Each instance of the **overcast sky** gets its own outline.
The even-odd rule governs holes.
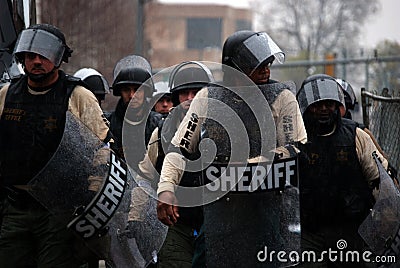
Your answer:
[[[392,41],[396,41],[400,43],[400,31],[399,27],[400,5],[400,1],[396,0],[380,0],[382,8],[380,12],[370,19],[370,21],[365,24],[365,28],[366,40],[370,46],[374,46],[380,41],[387,39]]]
[[[379,0],[382,7],[380,12],[370,19],[370,21],[365,24],[365,28],[364,32],[365,38],[361,38],[366,42],[365,48],[373,47],[380,41],[387,39],[392,41],[396,41],[400,43],[400,31],[399,27],[400,7],[400,0]],[[229,5],[237,7],[248,7],[247,0],[159,0],[160,2],[169,3],[209,3],[213,4],[217,3]]]

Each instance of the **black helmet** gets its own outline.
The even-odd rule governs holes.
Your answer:
[[[56,27],[52,25],[48,24],[37,24],[31,26],[25,30],[22,31],[17,41],[14,52],[16,58],[19,62],[23,63],[23,54],[26,52],[30,52],[38,54],[46,58],[52,62],[55,66],[59,67],[62,61],[67,62],[73,51],[68,47],[66,43],[64,34]]]
[[[121,96],[121,87],[125,85],[133,85],[144,86],[145,94],[146,98],[151,98],[152,94],[154,90],[154,86],[152,81],[151,74],[147,70],[140,68],[133,67],[129,67],[124,69],[121,69],[115,78],[112,87],[113,91],[113,95],[117,96]]]
[[[305,112],[310,105],[319,101],[324,100],[332,100],[336,101],[339,105],[339,109],[342,117],[345,112],[345,106],[344,95],[341,87],[334,78],[328,75],[324,74],[316,74],[308,77],[304,80],[297,94],[297,98],[301,112],[304,115]]]
[[[97,96],[102,96],[101,100],[104,100],[105,94],[106,94],[110,93],[109,86],[109,85],[107,81],[103,75],[96,70],[92,68],[82,68],[75,72],[74,76],[79,78],[86,84],[87,88],[91,91]]]
[[[214,82],[214,78],[209,68],[204,64],[200,62],[194,61],[190,61],[186,62],[183,62],[175,67],[172,71],[170,75],[169,82],[169,86],[174,107],[175,106],[179,105],[179,91],[187,89],[200,89],[205,86],[209,84],[210,82]]]
[[[227,38],[224,44],[222,54],[222,64],[227,65],[240,71],[250,76],[256,68],[265,62],[272,62],[276,59],[279,63],[283,63],[285,56],[281,49],[277,45],[269,36],[266,32],[257,32],[245,30],[236,32]]]
[[[342,79],[336,79],[337,82],[341,85],[344,95],[346,108],[350,110],[354,110],[355,105],[357,102],[355,93],[351,85],[346,81]]]

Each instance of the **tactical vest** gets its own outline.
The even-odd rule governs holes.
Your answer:
[[[300,163],[300,189],[301,217],[302,225],[307,229],[314,230],[325,225],[350,225],[357,227],[368,214],[373,204],[373,198],[372,193],[363,175],[356,151],[356,143],[355,143],[357,123],[346,119],[342,119],[334,133],[330,136],[318,137],[306,144],[299,144],[303,156]]]
[[[4,107],[0,121],[0,173],[2,180],[2,184],[6,186],[13,185],[22,185],[26,184],[45,166],[57,149],[63,135],[67,110],[70,96],[75,86],[79,84],[80,80],[74,77],[68,76],[63,72],[59,71],[60,77],[52,89],[45,94],[39,95],[33,95],[28,92],[27,87],[27,76],[22,76],[22,78],[10,84],[9,88],[6,95]]]
[[[118,103],[115,111],[108,115],[107,119],[110,123],[110,130],[113,136],[114,142],[112,145],[112,149],[117,153],[120,158],[125,159],[126,153],[128,152],[131,158],[129,163],[135,170],[138,163],[143,159],[146,147],[150,139],[152,133],[157,126],[162,117],[158,112],[150,111],[146,122],[141,123],[136,126],[129,127],[128,133],[130,136],[130,141],[129,146],[132,148],[123,148],[123,127],[126,107],[123,108],[123,103],[121,98]],[[144,142],[143,140],[143,123],[145,123],[145,129]]]

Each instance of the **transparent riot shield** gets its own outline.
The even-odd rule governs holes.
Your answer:
[[[204,228],[207,267],[286,267],[295,265],[299,262],[296,253],[300,255],[300,227],[299,194],[297,186],[297,158],[289,158],[268,164],[247,164],[246,168],[231,164],[228,170],[225,166],[217,165],[212,165],[207,168],[206,173],[211,174],[207,170],[212,170],[214,175],[212,179],[205,175],[207,182],[212,181],[208,190],[215,191],[217,187],[221,188],[226,183],[232,183],[237,178],[236,186],[231,187],[229,193],[214,202],[204,206]],[[275,254],[282,252],[279,259]]]
[[[392,180],[382,165],[382,164],[375,154],[374,158],[379,170],[380,178],[379,195],[373,208],[368,216],[360,226],[358,232],[373,252],[377,255],[395,257],[399,262],[400,258],[400,193]]]
[[[109,225],[111,237],[111,249],[108,263],[110,267],[147,267],[149,264],[157,262],[157,255],[166,237],[167,231],[167,226],[158,221],[156,207],[158,201],[151,196],[156,196],[155,190],[149,185],[139,185],[130,177],[130,185],[126,192],[126,197],[123,203],[118,210],[116,214],[111,220]],[[146,197],[146,201],[141,204],[143,206],[141,218],[144,220],[136,227],[135,234],[130,234],[131,231],[126,229],[128,218],[129,208],[131,200],[135,199],[133,195],[145,193]],[[130,168],[130,174],[136,174]],[[128,259],[127,256],[133,256]]]
[[[137,186],[133,179],[134,174],[128,169],[126,163],[120,159],[81,122],[71,113],[67,111],[65,128],[63,137],[57,150],[45,167],[29,183],[30,188],[29,192],[45,207],[52,213],[58,217],[59,221],[76,234],[78,245],[82,245],[82,251],[88,249],[100,259],[104,259],[111,267],[144,267],[154,259],[165,238],[167,230],[157,219],[155,206],[156,200],[150,199],[148,203],[147,212],[144,222],[150,227],[145,230],[138,230],[136,239],[122,235],[127,224],[129,207],[132,191]]]

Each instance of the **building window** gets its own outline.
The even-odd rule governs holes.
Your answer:
[[[251,21],[245,20],[236,20],[236,31],[245,30],[251,30],[252,28],[252,26]]]
[[[222,19],[218,18],[187,18],[187,49],[203,49],[207,47],[216,47],[221,48],[222,23]]]

